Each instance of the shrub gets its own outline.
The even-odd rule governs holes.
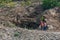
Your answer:
[[[24,3],[29,6],[30,4],[31,6],[31,1],[28,1]]]
[[[10,2],[5,5],[9,7],[14,7],[16,4],[16,2]]]
[[[43,0],[42,8],[43,7],[45,9],[49,9],[54,7],[57,6],[58,1],[56,0]]]
[[[13,1],[11,0],[0,0],[0,3],[4,3],[2,2],[7,3]]]
[[[19,32],[15,32],[14,35],[14,37],[17,37],[21,34]]]
[[[60,2],[58,2],[57,6],[60,7]]]
[[[21,2],[22,7],[23,6],[27,6],[31,5],[31,0],[25,0]]]
[[[12,0],[0,0],[0,7],[5,6],[6,6],[7,3],[12,2]]]

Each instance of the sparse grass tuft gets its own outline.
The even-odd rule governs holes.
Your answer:
[[[21,34],[19,32],[15,32],[14,35],[14,37],[17,37]]]

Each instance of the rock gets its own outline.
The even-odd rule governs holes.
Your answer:
[[[32,12],[36,11],[34,9],[34,7],[30,7],[26,8],[28,12],[32,13]]]
[[[48,29],[53,29],[55,28],[51,25],[48,25]]]

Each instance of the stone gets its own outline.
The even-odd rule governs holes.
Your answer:
[[[48,29],[53,29],[54,27],[52,25],[48,25]]]

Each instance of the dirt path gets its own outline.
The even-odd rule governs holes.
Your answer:
[[[50,32],[37,30],[29,30],[16,27],[12,28],[6,27],[1,26],[0,29],[0,40],[60,40],[60,32]],[[18,36],[14,36],[16,32],[18,32]]]

